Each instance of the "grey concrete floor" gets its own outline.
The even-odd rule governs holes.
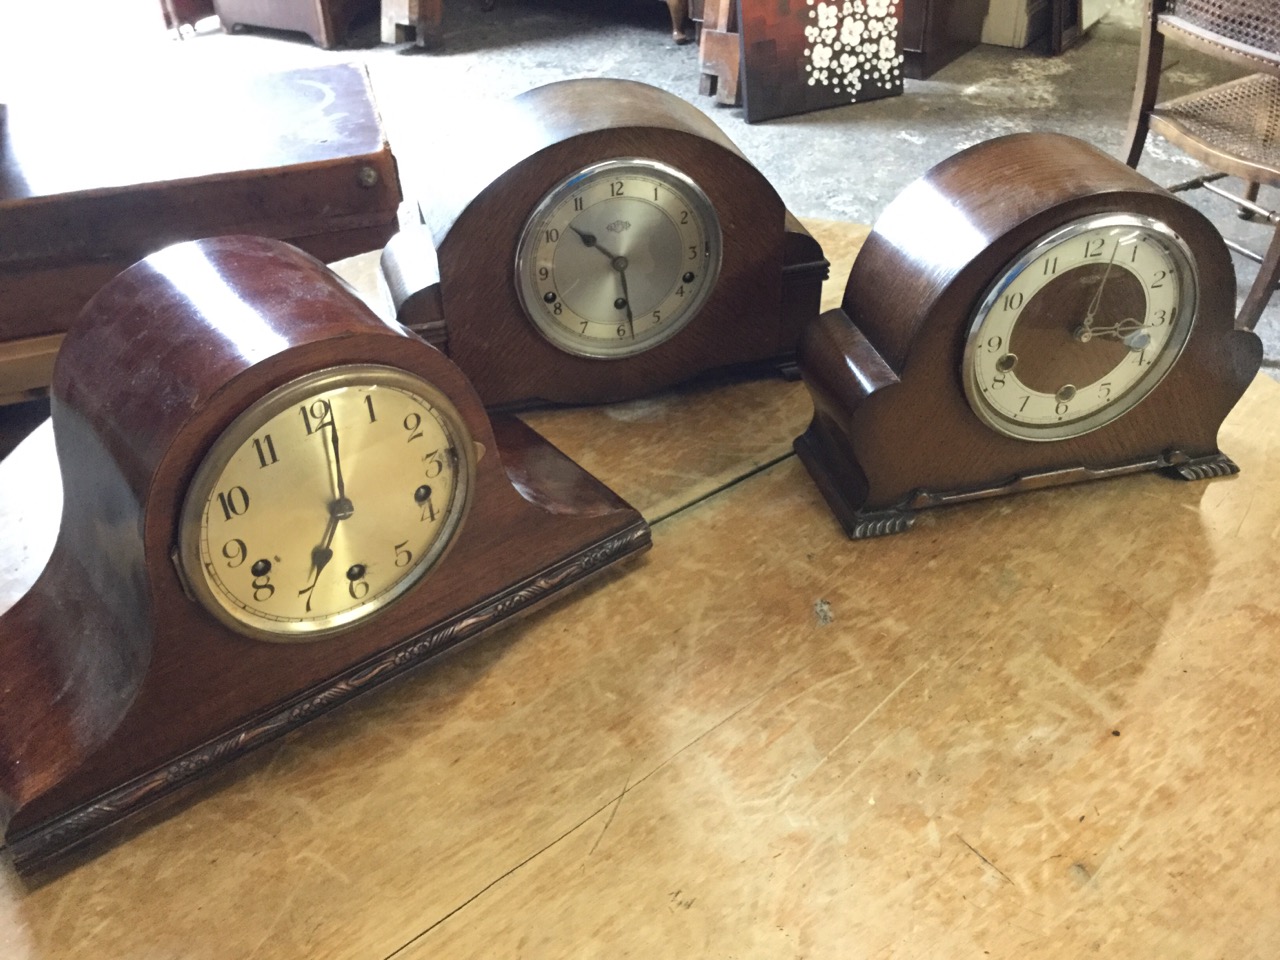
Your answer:
[[[709,114],[777,188],[794,214],[870,223],[897,193],[939,160],[984,139],[1017,131],[1046,130],[1075,134],[1118,156],[1123,143],[1136,69],[1136,33],[1104,20],[1075,48],[1058,57],[981,45],[924,81],[907,81],[903,96],[749,125],[738,108],[723,107],[698,92],[697,45],[676,46],[670,38],[665,5],[654,0],[602,3],[597,0],[499,0],[494,10],[483,11],[478,0],[449,0],[444,47],[430,53],[408,45],[381,46],[376,18],[357,24],[345,49],[322,51],[301,35],[254,29],[228,35],[206,20],[193,37],[178,43],[158,29],[140,29],[137,19],[109,18],[102,11],[122,0],[98,0],[87,13],[105,31],[115,30],[119,42],[106,45],[100,33],[74,47],[79,78],[94,68],[163,70],[176,61],[201,61],[216,69],[295,66],[340,60],[365,62],[369,69],[407,196],[422,196],[435,187],[416,172],[423,152],[450,148],[448,140],[430,119],[443,106],[453,109],[467,100],[507,97],[552,80],[586,75],[640,79],[683,97]],[[21,33],[0,26],[0,101],[9,82],[27,84],[48,69],[47,49],[21,42]],[[1163,185],[1185,180],[1203,170],[1154,135],[1138,169]],[[1259,249],[1268,240],[1267,228],[1240,221],[1227,201],[1186,194],[1226,235]],[[1209,59],[1181,50],[1166,61],[1170,81],[1189,86],[1221,73]],[[1280,300],[1259,323],[1270,373],[1280,368]],[[1240,297],[1252,282],[1257,267],[1236,256]],[[45,76],[43,83],[68,82],[64,62],[62,77]],[[1264,191],[1263,202],[1280,200]]]

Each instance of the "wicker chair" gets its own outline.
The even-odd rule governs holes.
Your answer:
[[[1141,41],[1137,83],[1130,122],[1127,163],[1136,168],[1150,130],[1217,172],[1169,188],[1173,191],[1203,187],[1238,204],[1244,217],[1266,221],[1273,229],[1271,242],[1263,255],[1229,241],[1231,249],[1261,264],[1259,274],[1238,315],[1237,326],[1252,330],[1280,277],[1280,215],[1256,205],[1260,185],[1280,186],[1280,21],[1275,0],[1147,0],[1147,12]],[[1166,36],[1175,36],[1190,46],[1256,73],[1166,102],[1156,102]],[[1214,182],[1229,175],[1245,181],[1242,197],[1231,193]]]

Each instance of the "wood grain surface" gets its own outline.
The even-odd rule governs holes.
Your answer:
[[[1221,440],[1242,467],[1240,476],[1193,485],[1147,475],[931,511],[910,536],[850,543],[794,456],[757,469],[770,455],[759,417],[736,418],[744,396],[725,393],[717,427],[697,400],[658,407],[667,429],[615,418],[618,443],[578,451],[571,417],[600,411],[559,412],[560,445],[628,497],[627,484],[665,488],[651,551],[636,570],[608,579],[268,748],[197,804],[56,881],[32,890],[0,871],[0,955],[17,960],[81,957],[220,958],[619,957],[981,957],[1270,958],[1280,930],[1273,878],[1280,855],[1280,777],[1273,734],[1280,719],[1276,537],[1280,522],[1280,386],[1260,377],[1225,423]],[[778,410],[776,432],[799,432],[808,415],[790,383],[747,384],[751,403]],[[742,450],[737,482],[707,492],[701,478],[678,481],[675,467]],[[634,423],[657,438],[647,454],[629,448]],[[645,463],[671,480],[638,474]],[[611,472],[608,451],[627,452]]]

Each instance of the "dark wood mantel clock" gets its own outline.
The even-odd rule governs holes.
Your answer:
[[[797,451],[851,538],[905,531],[921,508],[1160,468],[1189,480],[1235,473],[1237,467],[1217,447],[1217,429],[1259,369],[1262,348],[1257,336],[1234,328],[1234,275],[1226,246],[1206,217],[1121,163],[1078,139],[1054,134],[1021,134],[981,143],[939,164],[887,206],[854,262],[840,309],[828,312],[804,334],[799,362],[816,407],[813,422],[796,443]]]
[[[443,186],[420,206],[423,224],[409,224],[386,246],[382,266],[401,322],[437,345],[461,367],[489,406],[617,401],[642,395],[711,372],[792,368],[801,328],[817,315],[827,264],[817,243],[787,211],[773,187],[704,113],[679,98],[647,84],[589,77],[545,85],[465,120],[468,133],[435,152],[431,183]]]
[[[61,527],[51,557],[31,589],[0,618],[0,818],[18,870],[37,871],[233,759],[649,545],[649,531],[641,516],[517,420],[488,416],[458,367],[418,337],[377,317],[324,265],[281,241],[226,236],[168,247],[122,273],[95,296],[67,336],[54,373],[53,426],[63,490]]]

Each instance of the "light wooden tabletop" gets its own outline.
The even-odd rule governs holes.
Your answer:
[[[643,511],[653,523],[654,549],[637,563],[259,751],[167,818],[45,886],[29,890],[6,868],[0,870],[0,958],[65,958],[644,958],[1273,957],[1280,938],[1280,594],[1280,386],[1261,376],[1228,420],[1220,439],[1243,473],[1198,484],[1145,475],[927,512],[909,534],[849,542],[789,448],[812,412],[803,385],[773,381],[700,389],[606,408],[529,414],[531,424]]]

